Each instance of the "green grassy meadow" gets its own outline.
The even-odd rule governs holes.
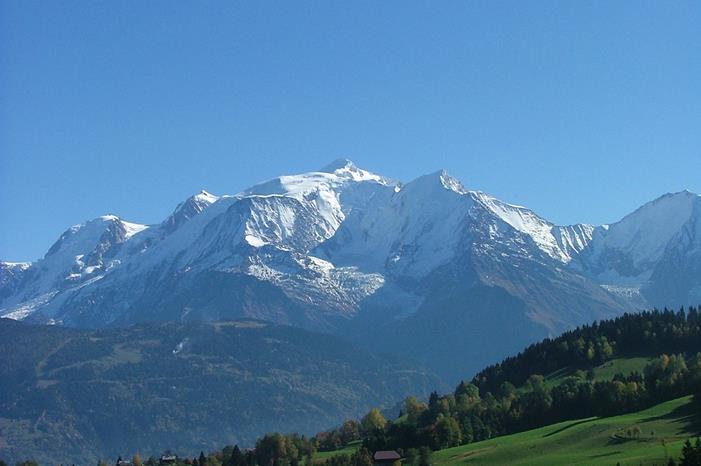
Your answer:
[[[620,373],[627,375],[636,371],[642,373],[644,367],[654,358],[646,357],[628,357],[614,359],[594,368],[594,378],[597,380],[611,380],[616,374]],[[558,386],[566,377],[574,375],[577,370],[570,368],[564,368],[545,376],[545,382],[550,387]]]
[[[432,463],[438,465],[474,464],[479,465],[584,465],[591,466],[606,465],[613,466],[620,462],[621,466],[665,464],[667,455],[678,459],[683,442],[691,436],[697,435],[701,429],[701,405],[690,397],[682,397],[639,412],[607,418],[590,418],[563,422],[521,433],[496,438],[459,447],[442,450],[434,453]],[[628,438],[627,431],[636,427],[640,429],[640,435],[636,438]]]
[[[346,447],[337,450],[320,452],[316,452],[314,456],[314,463],[321,463],[330,457],[343,454],[351,455],[360,447],[361,443],[360,440],[349,443]]]

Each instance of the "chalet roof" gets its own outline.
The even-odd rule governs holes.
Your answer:
[[[401,457],[394,449],[389,451],[379,451],[375,452],[373,458],[377,461],[387,461],[392,460],[392,461],[401,459]]]

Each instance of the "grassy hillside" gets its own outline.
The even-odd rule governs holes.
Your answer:
[[[621,357],[613,359],[593,368],[594,376],[594,380],[611,380],[617,374],[622,374],[626,376],[634,372],[642,373],[644,368],[653,358],[649,357]],[[566,367],[550,374],[545,377],[545,382],[550,387],[558,386],[566,377],[574,375],[577,369],[570,367]]]
[[[657,441],[657,445],[665,452],[659,441],[665,437],[668,451],[675,457],[684,440],[689,436],[685,434],[676,434],[668,428],[684,422],[680,419],[676,419],[671,422],[661,422],[661,427],[654,424],[660,421],[650,421],[644,424],[636,424],[636,416],[644,415],[655,416],[651,412],[680,409],[685,410],[693,410],[694,404],[686,397],[663,404],[642,412],[608,419],[623,422],[630,422],[631,426],[638,425],[642,432],[638,440],[642,445],[640,450],[647,454]],[[593,368],[595,380],[611,380],[617,374],[627,375],[634,372],[642,372],[646,364],[650,362],[652,358],[648,357],[620,357],[612,360]],[[494,439],[484,442],[476,443],[466,447],[448,449],[436,454],[435,460],[443,464],[483,464],[474,458],[481,458],[473,447],[477,445],[486,445],[486,447],[477,447],[478,451],[484,448],[491,449]],[[569,421],[516,435],[501,437],[501,439],[515,438],[514,445],[521,447],[526,443],[526,448],[530,447],[533,440],[531,433],[537,438],[540,434],[559,430],[568,426],[574,427],[579,421]],[[314,455],[314,462],[322,463],[331,456],[353,453],[361,445],[359,441],[335,451],[319,452]],[[552,373],[544,378],[549,387],[557,386],[570,376],[576,374],[576,369],[568,367]],[[406,419],[406,414],[394,420],[395,424],[402,424]],[[545,458],[543,462],[527,463],[523,464],[552,464],[549,458]],[[592,418],[587,421],[595,425],[600,425],[600,419]],[[494,464],[498,464],[504,459],[499,455],[494,459]],[[624,437],[627,427],[613,429],[621,430]],[[504,453],[508,455],[513,454],[512,448]],[[469,452],[469,456],[464,458],[462,456],[465,452]],[[626,449],[629,453],[635,451],[629,448],[632,444]],[[693,432],[693,426],[690,425],[689,431]],[[606,460],[599,464],[609,464]],[[654,430],[655,436],[649,437]],[[590,464],[589,458],[584,464]],[[459,459],[455,457],[457,450]],[[639,466],[639,461],[633,463]],[[576,429],[572,432],[581,432]]]
[[[322,463],[329,458],[333,456],[342,455],[350,455],[359,449],[361,445],[361,441],[358,440],[350,443],[343,448],[337,450],[331,451],[316,452],[313,459],[315,463]]]
[[[433,456],[433,464],[440,465],[477,464],[482,465],[561,465],[614,466],[618,461],[622,465],[640,465],[665,464],[666,455],[678,458],[684,440],[693,435],[697,435],[701,428],[701,405],[690,397],[682,397],[636,413],[606,418],[592,418],[562,422],[538,429],[435,452]],[[637,438],[629,438],[628,430],[634,431],[636,427],[641,430]]]

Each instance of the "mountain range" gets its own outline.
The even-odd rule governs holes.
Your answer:
[[[249,318],[341,335],[365,348],[405,356],[430,366],[449,382],[472,375],[472,371],[521,349],[524,345],[580,324],[646,308],[701,303],[701,196],[687,191],[664,195],[610,225],[556,225],[527,208],[506,203],[482,192],[468,189],[444,171],[423,176],[405,184],[364,170],[344,158],[314,172],[271,179],[234,195],[217,196],[203,191],[181,202],[162,223],[142,226],[109,214],[65,230],[43,258],[33,263],[0,263],[0,316],[36,323],[88,328],[120,327],[151,321],[189,322]]]

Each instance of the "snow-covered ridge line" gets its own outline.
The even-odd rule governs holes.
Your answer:
[[[223,274],[221,288],[207,289],[206,293],[237,292],[240,285],[249,293],[220,299],[229,304],[255,295],[245,280],[254,277],[260,287],[273,286],[278,300],[289,299],[301,307],[314,306],[326,313],[352,316],[363,302],[385,292],[417,307],[420,300],[412,290],[400,290],[400,283],[419,282],[447,266],[479,258],[503,267],[533,262],[558,274],[564,269],[612,290],[622,286],[644,287],[671,246],[678,243],[695,247],[695,212],[701,212],[700,196],[686,192],[665,195],[610,226],[556,225],[525,207],[507,203],[483,192],[470,190],[442,169],[404,184],[362,169],[347,159],[340,159],[319,170],[296,175],[286,175],[264,181],[234,195],[217,196],[203,190],[180,202],[169,216],[159,224],[145,225],[126,221],[109,214],[69,228],[38,263],[0,266],[0,314],[25,318],[40,310],[46,321],[90,319],[90,312],[108,312],[99,318],[109,323],[129,312],[145,312],[139,301],[146,296],[146,310],[181,289],[199,289],[215,274]],[[492,284],[498,269],[480,276]],[[276,300],[267,310],[287,307]]]
[[[370,181],[393,187],[397,193],[407,185],[359,168],[350,159],[337,159],[319,170],[297,175],[284,175],[255,185],[235,195],[217,196],[203,190],[179,204],[171,215],[161,224],[170,224],[171,229],[177,228],[179,224],[197,215],[221,199],[237,199],[259,197],[291,197],[305,201],[313,192],[320,198],[316,201],[325,204],[324,216],[329,223],[338,224],[345,218],[337,198],[338,187],[348,183]],[[444,188],[462,195],[471,195],[503,221],[519,231],[530,236],[542,250],[553,258],[566,263],[585,248],[591,240],[596,227],[588,224],[556,225],[542,218],[526,207],[501,201],[484,192],[467,190],[460,181],[450,175],[443,169],[435,173]],[[68,231],[75,232],[98,220],[105,222],[119,222],[124,230],[124,242],[149,229],[148,225],[125,221],[114,215],[108,214],[72,227]],[[699,198],[697,194],[685,190],[678,193],[668,193],[653,201],[653,205],[681,195]],[[268,243],[257,238],[249,243],[257,246]],[[625,223],[627,217],[636,215],[644,206],[620,221]],[[601,225],[600,229],[605,232],[610,225]]]
[[[482,204],[499,218],[517,230],[530,236],[541,249],[552,258],[565,263],[570,262],[577,253],[584,249],[591,239],[591,234],[594,226],[583,224],[564,226],[555,225],[539,216],[529,209],[525,207],[507,203],[499,200],[481,191],[471,191],[472,195]]]
[[[16,262],[4,261],[0,261],[1,265],[9,268],[13,268],[24,269],[28,268],[33,264],[30,262]]]
[[[203,190],[178,205],[171,216],[162,223],[172,223],[171,227],[196,215],[221,199],[237,199],[259,197],[291,197],[306,201],[308,196],[315,192],[319,198],[316,202],[326,203],[325,217],[332,225],[341,222],[344,216],[336,198],[338,187],[348,183],[370,181],[394,187],[397,193],[406,185],[357,167],[351,160],[343,158],[335,160],[317,171],[294,175],[283,175],[255,185],[235,195],[217,196]],[[471,195],[502,220],[517,230],[530,236],[548,255],[562,262],[568,262],[588,245],[596,227],[588,224],[556,225],[541,217],[526,207],[501,201],[484,192],[467,190],[460,181],[450,175],[443,169],[435,173],[444,188],[462,195]],[[124,242],[149,229],[149,225],[126,221],[113,214],[108,214],[87,222],[75,225],[68,230],[74,233],[96,221],[120,223],[124,230]],[[651,205],[663,203],[667,199],[681,196],[699,198],[698,194],[685,190],[677,193],[668,193],[653,201]],[[643,206],[613,226],[625,223],[627,218],[634,216],[647,206]],[[607,231],[610,225],[601,225],[600,230]],[[258,240],[253,240],[255,245],[268,243]]]

